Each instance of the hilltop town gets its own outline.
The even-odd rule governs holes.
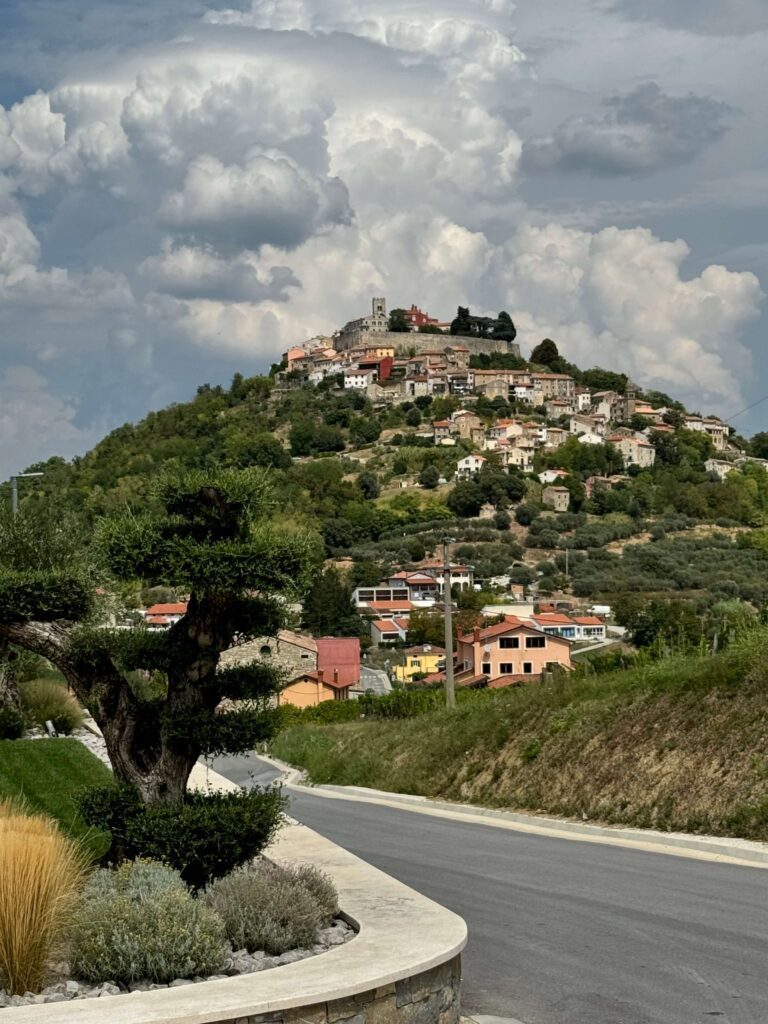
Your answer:
[[[569,671],[588,653],[669,641],[683,629],[692,644],[712,635],[723,601],[737,597],[754,614],[768,598],[762,567],[763,522],[768,522],[768,460],[761,435],[749,442],[718,417],[688,410],[671,396],[641,388],[622,374],[606,368],[582,369],[568,362],[551,339],[543,339],[524,359],[511,315],[477,316],[460,306],[453,321],[435,319],[415,304],[391,310],[382,296],[372,299],[371,314],[351,320],[335,332],[289,348],[267,377],[234,377],[230,390],[204,385],[192,402],[152,414],[139,425],[122,427],[82,459],[44,463],[25,500],[30,508],[46,495],[90,518],[111,507],[118,495],[136,503],[151,500],[151,480],[169,466],[267,466],[287,520],[306,522],[323,537],[327,566],[278,638],[253,638],[223,659],[267,661],[288,676],[281,700],[305,706],[410,684],[439,685],[445,670],[444,609],[446,568],[451,576],[457,686],[496,688],[539,680],[555,669]],[[115,623],[143,622],[151,631],[169,630],[186,612],[185,594],[144,588],[112,597]]]

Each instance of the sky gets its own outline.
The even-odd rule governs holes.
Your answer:
[[[524,354],[548,336],[573,363],[625,371],[641,386],[666,391],[700,412],[732,417],[768,393],[768,302],[768,106],[768,3],[757,0],[220,0],[0,0],[0,478],[50,456],[81,454],[117,425],[193,395],[197,385],[263,372],[289,346],[367,312],[373,294],[449,319],[460,304],[480,313],[511,312]],[[746,435],[768,427],[768,401],[732,421]]]

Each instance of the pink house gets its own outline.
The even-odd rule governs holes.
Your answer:
[[[465,673],[471,678],[482,676],[487,677],[489,686],[499,686],[528,681],[555,665],[571,669],[571,641],[558,636],[548,635],[538,628],[513,616],[505,616],[504,621],[483,629],[477,628],[471,633],[458,637],[457,670],[458,675]]]

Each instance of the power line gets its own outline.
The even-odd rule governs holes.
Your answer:
[[[768,394],[761,398],[734,414],[724,420],[727,423],[764,402],[764,401],[768,400]]]

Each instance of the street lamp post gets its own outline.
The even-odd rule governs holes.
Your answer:
[[[12,513],[14,517],[18,514],[18,480],[22,478],[39,477],[45,475],[41,472],[35,472],[31,473],[22,473],[11,476],[11,483]]]
[[[449,548],[452,538],[447,536],[443,537],[444,559],[443,573],[444,593],[445,650],[445,692],[446,708],[453,708],[456,704],[454,678],[452,617],[452,604]]]

